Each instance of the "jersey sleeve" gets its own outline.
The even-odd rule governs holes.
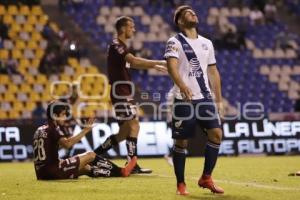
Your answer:
[[[167,43],[166,45],[164,57],[166,59],[171,57],[178,58],[179,58],[179,44],[176,40],[175,38],[170,38]]]
[[[129,53],[128,49],[124,46],[119,44],[113,44],[112,47],[114,51],[122,57],[125,58],[125,56]]]
[[[217,64],[216,63],[216,59],[215,57],[214,48],[212,42],[210,40],[209,50],[208,65],[208,66],[213,65]]]

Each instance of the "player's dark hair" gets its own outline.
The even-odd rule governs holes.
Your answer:
[[[117,19],[115,25],[115,27],[118,33],[119,33],[122,27],[126,26],[128,21],[132,21],[133,23],[133,19],[130,17],[126,16],[122,16],[118,18]]]
[[[193,8],[187,5],[184,5],[180,6],[175,10],[174,15],[174,22],[177,26],[178,25],[178,21],[180,17],[181,17],[185,10],[189,9],[193,10],[191,9]]]
[[[47,120],[52,122],[53,120],[54,122],[55,118],[53,115],[54,114],[59,115],[61,112],[66,111],[68,116],[69,111],[69,107],[67,103],[62,101],[54,101],[49,104],[48,104],[46,113],[47,115]]]

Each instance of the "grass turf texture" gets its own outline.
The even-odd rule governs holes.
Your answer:
[[[175,195],[175,177],[173,174],[173,168],[163,159],[139,159],[140,166],[149,167],[155,171],[150,176],[133,175],[128,178],[102,178],[92,179],[84,176],[77,180],[45,181],[36,181],[33,166],[31,162],[21,163],[0,163],[0,200],[13,200],[17,199],[28,200],[38,199],[57,200],[72,200],[77,199],[84,200],[109,199],[122,200],[153,200],[160,199],[164,200],[173,199],[200,199],[204,200],[208,199],[229,200],[266,200],[270,199],[275,200],[295,200],[300,199],[300,177],[291,177],[287,176],[289,172],[300,170],[300,158],[295,156],[291,157],[286,156],[282,157],[223,157],[219,158],[214,174],[217,184],[225,189],[225,195],[215,195],[206,189],[198,188],[197,181],[202,171],[203,163],[203,158],[188,158],[186,165],[186,182],[190,195],[185,197]],[[123,165],[125,160],[114,160],[118,165]]]

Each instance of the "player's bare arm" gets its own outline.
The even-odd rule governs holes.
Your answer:
[[[179,87],[181,92],[184,96],[183,98],[185,98],[187,100],[191,100],[192,98],[192,91],[186,85],[183,81],[180,76],[177,68],[178,64],[178,62],[177,58],[169,57],[171,58],[167,58],[167,65],[168,71],[175,84]]]
[[[212,92],[214,93],[215,99],[218,109],[219,113],[221,116],[222,118],[223,112],[222,96],[221,89],[221,80],[219,72],[216,65],[213,65],[208,67],[208,72],[207,70],[209,80],[211,87]]]
[[[125,59],[133,68],[138,69],[150,69],[152,68],[158,70],[158,71],[167,72],[166,63],[166,61],[164,60],[152,60],[146,59],[139,57],[137,57],[133,55],[130,53],[128,53],[125,58]]]
[[[89,119],[87,123],[86,122],[86,127],[77,135],[75,135],[71,137],[67,138],[68,137],[63,137],[58,141],[59,145],[63,147],[69,149],[67,148],[71,148],[74,144],[78,143],[81,139],[82,138],[88,133],[90,132],[92,128],[92,124],[93,124],[95,120],[93,119]]]

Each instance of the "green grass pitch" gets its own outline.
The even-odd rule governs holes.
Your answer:
[[[214,174],[215,182],[226,190],[224,195],[217,195],[210,193],[210,191],[198,188],[197,181],[202,171],[204,158],[188,158],[186,165],[186,182],[190,195],[185,197],[175,195],[175,178],[173,174],[173,168],[163,159],[140,159],[139,162],[141,166],[149,167],[155,171],[150,175],[133,175],[128,178],[103,178],[93,179],[86,177],[82,177],[77,180],[47,181],[36,181],[32,162],[18,163],[0,163],[0,200],[13,200],[17,199],[24,200],[44,200],[73,200],[77,199],[82,200],[147,200],[168,200],[199,199],[204,200],[208,199],[229,200],[300,200],[300,177],[288,177],[288,173],[300,170],[300,160],[299,156],[283,156],[281,157],[223,157],[219,158]],[[120,165],[124,164],[124,160],[113,160]]]

